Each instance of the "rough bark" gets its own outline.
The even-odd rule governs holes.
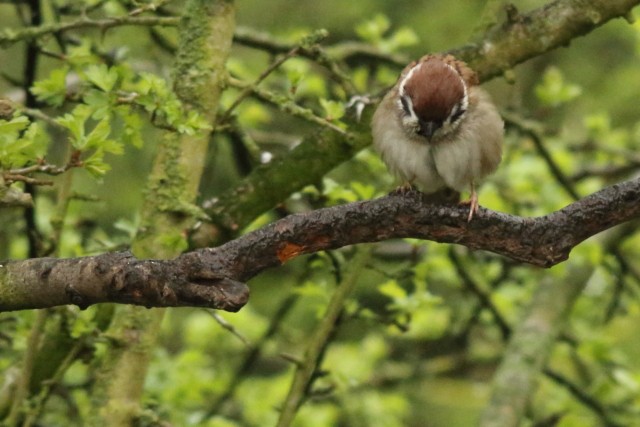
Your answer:
[[[361,243],[411,237],[445,243],[456,243],[475,249],[487,250],[519,261],[542,267],[550,267],[567,259],[572,248],[589,237],[618,224],[640,217],[640,178],[606,188],[551,214],[535,218],[524,218],[481,208],[472,221],[467,223],[468,206],[431,204],[420,192],[393,193],[375,200],[351,203],[290,216],[215,248],[201,249],[186,253],[172,260],[138,260],[128,253],[103,254],[98,256],[73,259],[58,259],[44,258],[4,263],[0,269],[0,281],[3,291],[0,300],[0,310],[11,310],[47,307],[64,304],[75,304],[85,307],[92,304],[109,301],[150,306],[203,306],[235,311],[245,303],[248,297],[248,289],[242,284],[265,269],[279,265],[299,255]]]
[[[369,120],[373,108],[368,107],[360,121],[355,118],[347,119],[349,134],[345,136],[330,129],[322,129],[315,135],[310,135],[287,154],[268,164],[258,167],[235,187],[221,194],[207,208],[217,227],[229,230],[239,230],[255,218],[283,201],[292,193],[318,182],[332,169],[351,158],[358,152],[370,144]],[[511,12],[507,21],[490,28],[478,41],[448,52],[467,62],[478,74],[482,82],[498,76],[529,59],[560,47],[567,46],[573,38],[581,36],[615,18],[627,16],[640,0],[601,0],[595,1],[573,0],[558,0],[525,14]],[[277,51],[292,47],[284,45],[271,46],[263,39],[252,45],[263,48],[273,48]],[[197,241],[209,244],[221,242],[217,239],[202,237]],[[401,68],[407,63],[396,64]]]

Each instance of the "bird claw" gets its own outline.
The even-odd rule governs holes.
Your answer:
[[[403,183],[394,190],[393,189],[392,194],[396,194],[404,196],[405,195],[410,192],[414,190],[412,183],[408,181],[404,181]]]

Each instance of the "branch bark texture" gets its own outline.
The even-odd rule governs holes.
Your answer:
[[[327,129],[320,130],[318,134],[307,137],[286,155],[268,164],[259,166],[237,186],[220,195],[207,209],[217,225],[229,230],[236,230],[245,226],[258,216],[284,200],[292,193],[317,182],[335,167],[353,157],[357,152],[370,145],[369,124],[372,108],[368,108],[360,121],[353,118],[349,122],[349,132],[346,136]],[[480,40],[449,52],[468,63],[478,74],[483,82],[500,75],[519,64],[538,55],[569,44],[573,38],[584,35],[614,18],[627,16],[640,0],[557,0],[526,14],[511,13],[508,20],[489,29]],[[285,46],[278,45],[279,50]]]
[[[416,238],[445,243],[456,243],[475,249],[487,250],[519,261],[542,267],[550,267],[567,259],[572,248],[589,237],[618,224],[640,217],[640,178],[606,188],[553,213],[538,218],[524,218],[481,208],[470,224],[465,220],[469,209],[463,206],[431,204],[421,192],[394,193],[378,199],[342,205],[290,216],[215,248],[208,248],[186,253],[172,260],[138,260],[128,253],[105,254],[93,257],[61,260],[46,258],[4,263],[0,269],[0,282],[3,290],[0,296],[0,311],[47,307],[64,304],[88,305],[108,301],[150,306],[202,306],[234,311],[242,307],[248,297],[248,288],[243,283],[268,268],[277,266],[297,256],[359,243],[373,242],[396,238]]]

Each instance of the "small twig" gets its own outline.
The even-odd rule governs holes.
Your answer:
[[[343,71],[334,56],[331,55],[324,49],[316,43],[297,46],[294,44],[280,40],[267,33],[260,32],[246,27],[237,27],[234,36],[234,41],[246,46],[266,51],[275,54],[285,53],[296,47],[300,48],[298,52],[300,56],[310,59],[328,70],[332,79],[341,85],[341,86],[349,98],[357,93],[348,74]]]
[[[42,384],[39,394],[34,397],[33,407],[30,411],[23,425],[24,426],[32,426],[43,411],[44,406],[54,386],[62,381],[64,375],[78,357],[81,351],[85,348],[86,344],[85,339],[88,337],[82,337],[84,338],[77,339],[65,357],[59,365],[54,374],[51,378]]]
[[[3,175],[4,179],[7,184],[11,184],[17,182],[23,182],[34,185],[47,186],[52,186],[53,182],[48,180],[44,180],[33,178],[20,174],[4,173]]]
[[[296,293],[293,293],[284,299],[272,317],[269,326],[262,336],[251,346],[239,367],[234,373],[232,377],[227,383],[227,387],[213,402],[204,415],[199,421],[204,424],[205,421],[218,414],[223,404],[232,396],[243,380],[247,378],[247,374],[256,361],[260,356],[265,344],[276,332],[284,320],[286,316],[295,305],[300,295]]]
[[[237,337],[246,347],[251,347],[251,342],[235,328],[232,324],[228,322],[221,316],[217,312],[210,310],[205,310],[219,325],[228,331],[233,335]]]
[[[153,2],[146,5],[141,6],[129,12],[129,16],[136,16],[149,11],[154,11],[161,7],[165,6],[166,5],[172,1],[173,0],[158,0],[157,2]]]
[[[491,300],[490,294],[484,291],[472,277],[468,272],[466,267],[456,253],[456,248],[452,245],[449,249],[449,257],[453,264],[459,276],[462,280],[464,284],[478,299],[481,305],[489,311],[500,331],[502,337],[504,341],[508,340],[511,334],[511,329],[507,322]]]
[[[342,135],[347,135],[347,132],[326,119],[317,116],[309,109],[302,107],[291,100],[285,97],[273,93],[267,90],[251,86],[234,78],[229,77],[228,83],[232,86],[243,89],[249,87],[252,94],[258,99],[274,106],[293,116],[306,120],[310,122],[330,129]]]
[[[345,302],[354,289],[362,270],[369,260],[372,251],[370,246],[359,250],[350,264],[344,279],[337,287],[330,301],[324,316],[314,333],[309,343],[302,361],[297,367],[288,395],[282,407],[277,427],[288,427],[292,423],[297,411],[307,394],[314,373],[317,369],[319,360],[334,329],[336,323],[343,310]]]
[[[56,121],[51,117],[40,110],[34,108],[30,108],[22,106],[17,104],[13,104],[13,107],[18,111],[31,118],[41,120],[45,122],[49,125],[55,128],[62,130],[66,130],[66,128]]]
[[[25,356],[23,356],[21,375],[16,389],[13,393],[13,397],[8,415],[4,420],[7,425],[18,425],[18,420],[24,416],[24,412],[27,407],[26,400],[29,396],[29,389],[36,357],[40,346],[49,313],[46,309],[38,312],[28,338]]]
[[[33,178],[27,175],[35,173],[41,173],[53,176],[60,175],[75,167],[81,167],[83,163],[80,159],[80,152],[76,150],[71,155],[68,163],[63,166],[58,166],[46,163],[44,160],[40,160],[37,164],[16,169],[0,172],[4,180],[7,184],[11,184],[15,182],[23,182],[34,185],[44,185],[49,186],[53,185],[53,181]]]
[[[571,181],[556,163],[551,154],[544,145],[542,136],[535,126],[514,114],[509,112],[503,112],[503,117],[508,125],[512,126],[520,133],[526,135],[531,138],[538,152],[542,157],[547,165],[551,173],[561,186],[570,196],[574,200],[579,200],[580,196]]]
[[[640,168],[640,163],[630,159],[627,164],[611,166],[613,165],[601,166],[587,166],[571,176],[570,181],[577,182],[590,177],[599,177],[607,179],[614,179],[623,176],[627,176],[638,171]]]
[[[21,29],[13,29],[0,32],[0,45],[9,46],[19,41],[27,40],[28,41],[36,39],[46,34],[57,34],[71,30],[83,28],[98,28],[104,31],[114,27],[123,26],[174,26],[178,25],[180,18],[176,17],[151,17],[121,16],[123,17],[109,18],[95,20],[84,17],[72,22],[56,23],[46,24],[34,27],[28,27]]]
[[[584,391],[579,385],[575,384],[567,378],[558,372],[553,370],[550,368],[545,368],[543,371],[545,375],[567,390],[580,402],[586,406],[599,416],[606,426],[615,427],[622,427],[622,424],[615,421],[607,412],[606,407],[593,397]]]
[[[218,121],[219,123],[223,123],[227,121],[234,110],[246,97],[250,95],[257,86],[274,71],[289,59],[297,55],[301,47],[297,46],[275,61],[261,73],[255,81],[245,87],[227,110],[223,113]]]

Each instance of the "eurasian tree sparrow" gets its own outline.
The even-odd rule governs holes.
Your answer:
[[[432,193],[446,187],[459,191],[469,188],[470,193],[468,222],[479,208],[476,186],[484,178],[495,171],[501,159],[504,123],[487,93],[479,87],[477,75],[463,62],[450,55],[430,54],[408,65],[402,72],[397,82],[382,100],[373,116],[372,122],[373,144],[390,170],[407,184],[414,184],[427,193]]]

